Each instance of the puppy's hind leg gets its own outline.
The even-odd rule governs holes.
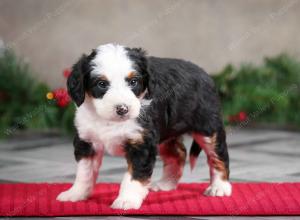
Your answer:
[[[205,136],[199,133],[193,133],[193,137],[196,142],[203,148],[206,154],[210,172],[210,186],[205,190],[204,194],[210,196],[230,196],[232,192],[232,188],[229,182],[229,159],[226,141],[226,136],[225,132],[222,128],[215,133],[211,136]]]
[[[72,187],[66,191],[61,193],[57,196],[57,200],[62,201],[71,201],[73,202],[87,199],[91,194],[95,184],[98,175],[98,171],[102,161],[103,151],[101,148],[97,152],[93,150],[92,146],[88,143],[81,140],[76,136],[74,140],[75,154],[76,160],[78,161],[77,168],[76,178],[74,183]]]
[[[159,150],[160,156],[163,161],[163,175],[160,180],[151,184],[151,189],[154,191],[158,191],[160,190],[167,191],[171,190],[176,189],[178,183],[182,175],[185,162],[186,158],[186,150],[182,142],[181,138],[175,138],[170,140],[169,140],[159,145]]]

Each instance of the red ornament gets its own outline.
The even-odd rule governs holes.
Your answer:
[[[64,68],[63,75],[66,79],[67,78],[69,77],[71,73],[71,69],[67,68],[65,70]]]
[[[64,108],[62,107],[66,107],[69,103],[67,100],[63,99],[59,100],[58,99],[57,104],[58,106]]]
[[[62,107],[62,108],[67,106],[71,101],[71,99],[68,94],[67,90],[64,88],[61,88],[57,89],[52,92],[48,92],[46,95],[47,99],[51,100],[54,99],[55,99],[57,106]],[[69,68],[67,68],[63,70],[63,75],[66,79],[67,78],[69,77],[71,73],[71,69]]]
[[[239,117],[239,121],[243,122],[244,121],[247,119],[247,113],[242,111],[238,113],[240,114],[238,115]]]
[[[248,117],[246,112],[242,111],[234,115],[229,115],[228,120],[230,123],[236,123],[246,121]]]
[[[71,100],[66,89],[62,88],[60,88],[53,91],[54,100],[55,99],[58,106],[61,107],[65,107],[69,104]]]

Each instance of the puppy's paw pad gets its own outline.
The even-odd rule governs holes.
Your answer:
[[[169,191],[175,189],[176,189],[177,185],[176,183],[171,181],[160,180],[156,182],[152,182],[150,186],[150,189],[153,191]]]
[[[74,202],[84,200],[88,197],[88,195],[84,193],[76,192],[75,190],[69,189],[71,190],[68,190],[59,194],[56,199],[59,201],[66,202],[64,201],[69,201]]]
[[[213,183],[205,190],[204,195],[209,196],[230,196],[232,192],[232,188],[231,184],[227,181],[219,181],[215,183]]]
[[[132,209],[139,209],[141,207],[142,201],[139,200],[135,200],[131,198],[117,198],[113,203],[111,206],[111,208],[116,209],[121,209],[125,210]]]

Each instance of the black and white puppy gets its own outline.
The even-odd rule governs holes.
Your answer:
[[[186,150],[182,143],[182,135],[187,134],[192,136],[194,140],[190,152],[190,162],[193,166],[202,148],[207,155],[210,172],[210,185],[203,194],[214,196],[231,196],[231,185],[228,180],[229,176],[229,161],[225,133],[220,112],[220,105],[216,89],[212,80],[203,70],[194,64],[183,60],[152,57],[146,55],[142,49],[136,48],[129,48],[113,44],[101,45],[89,55],[83,55],[73,68],[67,83],[69,94],[78,107],[76,111],[75,122],[77,133],[74,139],[75,157],[78,162],[76,178],[72,187],[59,195],[57,199],[61,201],[77,201],[87,199],[93,190],[101,163],[104,151],[113,155],[124,155],[128,164],[128,169],[123,178],[118,196],[110,207],[117,209],[139,209],[149,190],[168,190],[175,189],[182,173],[186,157]],[[150,181],[156,158],[158,152],[164,163],[163,177],[157,183],[151,183]]]

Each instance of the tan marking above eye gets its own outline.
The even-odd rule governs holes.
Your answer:
[[[107,77],[104,75],[102,75],[97,78],[104,81],[108,81]]]
[[[132,71],[133,72],[129,72],[127,76],[128,79],[130,79],[136,76],[136,73]]]

